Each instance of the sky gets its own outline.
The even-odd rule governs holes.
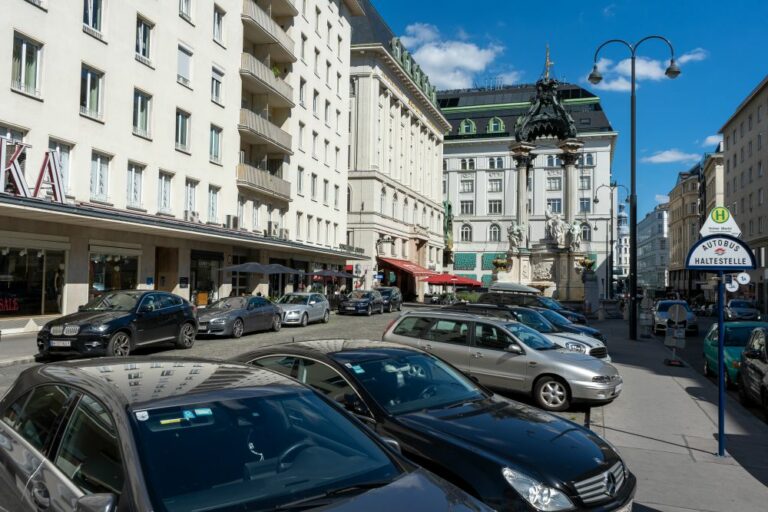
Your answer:
[[[673,81],[663,75],[671,53],[662,41],[647,41],[637,49],[637,180],[639,221],[660,202],[665,202],[679,172],[688,170],[707,152],[713,152],[720,138],[718,132],[735,109],[768,73],[764,49],[768,47],[768,1],[648,0],[522,2],[515,0],[372,0],[385,19],[413,54],[415,59],[439,89],[464,88],[499,80],[507,84],[534,83],[544,70],[545,45],[549,44],[556,79],[578,84],[600,96],[603,108],[618,135],[613,164],[614,180],[626,186],[630,186],[630,133],[629,50],[617,43],[601,49],[599,65],[605,80],[596,87],[587,81],[597,47],[608,39],[620,38],[632,43],[648,35],[659,34],[671,40],[682,74]]]

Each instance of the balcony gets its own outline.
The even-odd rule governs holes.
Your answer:
[[[275,60],[295,62],[297,59],[294,53],[295,49],[295,44],[291,37],[287,35],[286,31],[252,0],[243,0],[243,10],[241,15],[244,25],[244,36],[249,42],[275,45],[270,49],[270,53]]]
[[[267,145],[267,152],[274,153],[292,154],[291,148],[292,140],[291,135],[268,120],[252,111],[244,108],[240,112],[240,122],[238,128],[243,139],[250,144]]]
[[[428,241],[429,239],[429,231],[427,227],[414,224],[411,227],[411,233],[412,237],[416,239]]]
[[[290,183],[283,179],[273,175],[266,171],[247,164],[238,164],[237,169],[237,181],[238,185],[279,200],[291,202],[290,189]]]
[[[296,105],[292,101],[293,95],[293,88],[281,78],[277,77],[271,69],[250,54],[243,53],[241,59],[241,65],[240,72],[243,82],[243,86],[250,92],[261,94],[266,92],[269,97],[270,106],[291,108]]]

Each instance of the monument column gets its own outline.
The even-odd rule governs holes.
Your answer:
[[[560,142],[559,147],[562,152],[561,160],[563,161],[565,198],[564,218],[570,225],[574,222],[579,212],[578,183],[579,180],[576,165],[579,156],[579,152],[583,146],[583,143],[576,139],[570,138]]]
[[[527,189],[527,179],[528,173],[532,160],[531,151],[535,149],[535,145],[525,142],[515,142],[510,145],[510,150],[516,165],[517,175],[517,181],[516,218],[517,225],[523,225],[527,226],[528,222],[527,200],[528,196]]]

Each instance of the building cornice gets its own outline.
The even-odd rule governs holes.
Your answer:
[[[412,189],[377,170],[350,170],[348,174],[348,181],[372,179],[380,182],[394,189],[397,193],[401,194],[405,197],[414,197],[418,200],[438,210],[442,211],[443,207],[442,205],[426,197]]]
[[[718,133],[724,134],[726,128],[731,122],[735,118],[742,112],[755,96],[761,92],[768,84],[768,75],[763,79],[737,107],[734,112],[722,126]]]

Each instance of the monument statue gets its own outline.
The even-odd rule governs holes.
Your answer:
[[[507,228],[507,232],[509,244],[509,250],[513,249],[527,246],[526,245],[526,228],[525,224],[519,224],[514,220],[511,225]]]
[[[561,218],[563,217],[559,214],[553,213],[548,207],[545,212],[546,222],[546,239],[554,241],[559,247],[565,244],[565,236],[568,224]]]
[[[580,248],[582,237],[581,231],[581,227],[578,222],[574,222],[568,226],[568,239],[570,250],[576,253]]]
[[[445,246],[445,250],[449,251],[453,251],[453,223],[452,206],[449,201],[444,201],[443,204],[444,210],[443,225],[443,229]]]

